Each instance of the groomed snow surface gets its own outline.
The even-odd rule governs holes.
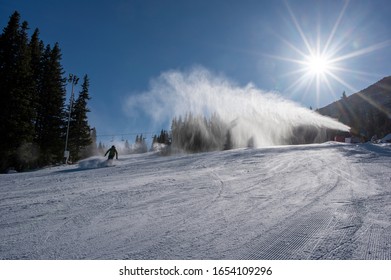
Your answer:
[[[318,145],[290,146],[255,149],[244,149],[200,154],[163,156],[153,153],[123,156],[111,166],[106,167],[102,158],[91,158],[76,165],[54,167],[26,173],[0,175],[0,259],[230,259],[391,259],[391,146],[387,144],[367,144],[355,145],[330,142]]]

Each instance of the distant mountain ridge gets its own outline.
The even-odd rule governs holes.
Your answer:
[[[318,113],[331,117],[351,127],[352,134],[362,137],[366,140],[370,139],[373,135],[377,135],[379,137],[383,137],[391,132],[391,76],[389,76],[384,78],[372,85],[362,90],[347,97],[343,96],[340,100],[334,102],[324,107],[317,110]]]

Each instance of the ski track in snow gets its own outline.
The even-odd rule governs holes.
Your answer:
[[[0,175],[0,259],[387,259],[391,259],[391,148],[387,145],[350,145],[331,143],[326,144],[247,149],[188,155],[159,156],[153,153],[124,156],[111,167],[93,168],[99,160],[93,159],[80,165],[54,167],[27,173]]]

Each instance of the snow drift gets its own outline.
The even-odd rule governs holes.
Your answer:
[[[190,114],[200,119],[194,126],[196,133],[201,133],[204,139],[209,139],[213,138],[208,131],[204,129],[204,118],[210,119],[213,115],[217,115],[220,121],[219,126],[224,128],[222,139],[213,139],[214,142],[219,142],[219,146],[224,146],[227,133],[231,134],[233,147],[247,147],[249,142],[255,147],[275,145],[288,144],[298,137],[296,133],[301,130],[309,129],[316,132],[314,137],[315,142],[324,141],[324,129],[348,131],[349,127],[327,117],[320,115],[293,102],[283,98],[275,92],[266,92],[256,88],[252,83],[245,86],[239,86],[222,76],[215,75],[203,68],[199,67],[193,69],[188,72],[170,71],[163,73],[156,79],[152,81],[149,90],[138,95],[130,96],[127,101],[126,110],[132,114],[140,112],[149,116],[155,121],[156,125],[169,126],[175,117],[184,119]]]

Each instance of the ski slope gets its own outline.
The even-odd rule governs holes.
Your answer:
[[[366,144],[354,145],[329,142],[318,145],[291,146],[236,150],[200,154],[160,156],[155,153],[123,156],[110,167],[96,168],[103,158],[84,161],[78,165],[54,167],[27,173],[0,175],[0,259],[251,259],[391,259],[391,146]]]

